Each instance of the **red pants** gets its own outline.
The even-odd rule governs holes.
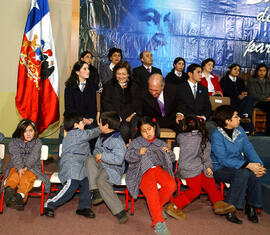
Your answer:
[[[17,193],[22,193],[25,195],[24,200],[25,203],[26,201],[28,196],[28,192],[33,188],[34,183],[36,179],[37,178],[35,174],[29,171],[27,171],[23,174],[21,178],[20,178],[18,173],[15,168],[11,168],[11,169],[7,178],[6,177],[5,187],[9,187],[8,186],[14,189],[17,187]]]
[[[176,189],[176,184],[174,179],[169,173],[164,170],[159,166],[157,166],[157,167],[149,169],[148,171],[143,174],[140,185],[140,188],[142,192],[146,198],[151,217],[152,217],[152,226],[159,222],[164,222],[164,219],[162,215],[163,207],[164,204],[168,202],[171,196]],[[159,191],[157,187],[157,186],[157,182],[161,187]]]
[[[201,192],[201,187],[205,190],[208,195],[211,202],[213,204],[218,201],[223,200],[223,197],[217,187],[214,178],[210,178],[206,177],[204,173],[202,171],[201,174],[197,176],[191,178],[187,178],[186,180],[188,187],[189,188],[185,190],[183,194],[179,195],[175,198],[174,197],[174,202],[180,210],[181,209],[182,209],[192,201],[199,196]]]

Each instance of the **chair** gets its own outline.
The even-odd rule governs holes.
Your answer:
[[[40,196],[41,198],[41,202],[40,215],[43,215],[44,213],[44,198],[45,192],[44,194],[45,187],[44,189],[44,184],[41,180],[37,179],[36,179],[34,183],[33,188],[40,188],[41,186],[41,192],[31,192],[31,191],[27,194],[30,196]],[[44,174],[44,165],[43,161],[44,161],[48,159],[48,146],[46,145],[42,145],[41,152],[41,157],[40,157],[42,169],[42,173]],[[0,207],[0,214],[4,213],[3,212],[4,195],[3,191],[1,194]]]
[[[170,149],[171,149],[172,143],[174,140],[175,142],[176,134],[173,130],[172,130],[168,128],[160,128],[160,138],[163,139],[167,139],[165,140],[169,148]]]
[[[218,107],[222,105],[230,105],[231,101],[230,103],[230,97],[213,96],[212,96],[209,97],[212,108],[212,112],[213,111]]]
[[[252,120],[254,128],[255,128],[255,132],[265,132],[266,128],[266,113],[263,111],[257,108],[254,108],[252,116]]]
[[[175,161],[176,165],[174,175],[176,174],[178,168],[178,164],[179,156],[180,147],[175,147],[173,153],[174,151],[175,157]],[[131,214],[133,217],[134,213],[134,199],[135,198],[131,197]],[[145,196],[142,193],[138,195],[138,198],[142,198]],[[179,179],[175,178],[178,180],[177,183],[177,192],[178,194],[178,189]],[[157,188],[159,189],[162,187],[158,184],[157,183]],[[171,203],[173,199],[173,198],[173,194],[170,200]],[[179,191],[180,193],[180,190]]]

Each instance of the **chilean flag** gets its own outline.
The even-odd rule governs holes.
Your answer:
[[[59,120],[58,80],[58,73],[56,57],[50,18],[48,0],[31,0],[31,5],[26,24],[21,48],[19,65],[18,69],[17,92],[15,100],[18,111],[23,118],[27,118],[32,120],[36,123],[39,133],[41,133],[51,124]]]

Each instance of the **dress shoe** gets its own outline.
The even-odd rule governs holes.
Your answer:
[[[24,204],[23,199],[21,195],[21,194],[18,193],[14,195],[13,196],[10,200],[10,207],[15,208],[17,210],[24,210]]]
[[[8,187],[5,188],[4,197],[5,202],[7,207],[8,207],[10,206],[10,202],[12,198],[15,194],[15,189],[12,188],[8,186]]]
[[[242,221],[238,219],[234,212],[226,214],[226,219],[231,222],[234,223],[238,224],[242,224]]]
[[[54,217],[54,210],[50,208],[46,208],[45,206],[44,211],[44,215],[52,218]]]
[[[257,215],[256,210],[255,208],[247,205],[246,208],[245,213],[247,216],[248,220],[249,220],[254,223],[258,223],[258,219]]]
[[[76,210],[76,214],[81,215],[87,218],[94,218],[96,217],[94,212],[89,208],[86,208],[82,209],[78,209]]]

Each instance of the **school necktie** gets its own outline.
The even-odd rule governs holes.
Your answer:
[[[193,85],[193,91],[194,99],[196,99],[196,91],[197,93],[196,85]]]
[[[148,66],[147,70],[150,74],[151,72],[151,68],[149,67]]]
[[[80,82],[79,87],[79,88],[81,91],[82,92],[83,92],[86,84],[86,82]]]

